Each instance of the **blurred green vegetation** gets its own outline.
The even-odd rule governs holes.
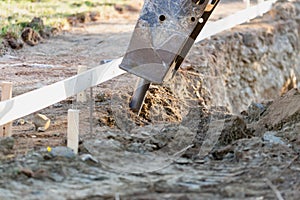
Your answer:
[[[22,29],[35,17],[40,17],[44,22],[45,26],[58,27],[64,26],[67,22],[66,18],[74,14],[78,13],[93,12],[95,11],[100,13],[100,15],[109,15],[114,9],[114,4],[125,4],[130,2],[132,0],[91,0],[87,1],[71,0],[0,0],[0,7],[1,10],[0,15],[0,36],[3,37],[9,33],[17,37]]]

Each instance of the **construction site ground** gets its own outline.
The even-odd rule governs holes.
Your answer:
[[[140,116],[137,116],[127,107],[137,79],[134,75],[126,74],[85,91],[87,102],[78,102],[75,96],[13,122],[13,137],[0,139],[0,199],[148,199],[300,199],[300,93],[298,87],[300,60],[295,63],[295,73],[278,89],[278,94],[258,100],[247,105],[241,103],[233,109],[224,102],[231,98],[223,94],[225,85],[213,85],[213,91],[205,81],[208,69],[196,65],[203,62],[202,56],[198,57],[201,48],[208,43],[209,39],[195,45],[182,68],[171,82],[163,86],[152,85],[148,93]],[[128,10],[111,18],[95,22],[79,23],[50,37],[34,47],[26,45],[21,50],[10,50],[0,58],[0,81],[8,81],[13,83],[13,97],[65,79],[77,74],[78,66],[86,66],[90,69],[99,65],[101,61],[115,59],[124,55],[137,19],[139,12],[134,10]],[[75,155],[65,147],[67,143],[67,117],[68,109],[80,109],[80,137],[79,154]],[[218,20],[246,7],[242,1],[225,0],[221,4],[210,20]],[[226,35],[234,35],[244,29],[250,32],[268,23],[264,20],[273,15],[270,13],[235,29],[226,31]],[[45,114],[51,121],[50,127],[44,132],[38,132],[34,124],[35,114]],[[300,17],[300,3],[283,2],[284,6],[290,4],[296,7],[296,16]],[[236,102],[245,102],[242,96]]]

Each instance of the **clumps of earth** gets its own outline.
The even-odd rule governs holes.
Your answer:
[[[72,15],[68,17],[67,18],[68,23],[72,26],[75,26],[79,24],[90,22],[94,22],[99,20],[100,16],[100,12],[92,11],[94,12],[87,12],[77,13]]]
[[[152,106],[161,107],[157,103],[163,101],[160,97],[145,104],[144,111],[145,115],[138,118],[126,117],[132,115],[125,108],[119,107],[120,112],[110,116],[118,127],[106,128],[99,132],[82,136],[78,155],[66,147],[61,146],[36,149],[19,158],[14,157],[17,138],[6,138],[0,139],[0,174],[3,178],[0,184],[4,192],[0,196],[6,197],[9,193],[11,197],[20,196],[20,191],[30,192],[29,196],[38,198],[56,195],[58,191],[65,199],[99,199],[103,198],[112,199],[118,194],[124,199],[144,199],[150,195],[148,199],[163,199],[160,195],[166,195],[172,199],[196,199],[197,195],[205,193],[208,199],[236,198],[237,199],[265,197],[271,199],[280,196],[290,200],[299,195],[299,182],[300,122],[300,90],[292,89],[282,96],[271,101],[259,103],[253,103],[240,114],[233,114],[225,107],[204,105],[201,98],[196,104],[191,103],[188,112],[177,113],[166,110],[162,112],[162,116],[168,116],[169,122],[162,121],[154,118],[153,123],[149,123],[151,110],[146,110]],[[154,91],[150,90],[149,95],[166,95],[170,98],[163,99],[171,102],[174,112],[182,102],[176,101],[178,93],[170,88],[154,86]],[[102,102],[104,107],[111,107],[114,95],[100,95],[98,100]],[[127,91],[119,94],[128,104]],[[16,185],[23,190],[11,190]],[[140,126],[141,121],[146,123]],[[32,192],[38,190],[38,193]]]
[[[23,29],[21,30],[20,37],[17,35],[20,33],[15,33],[9,32],[4,36],[3,40],[0,45],[0,49],[1,49],[0,55],[3,55],[10,48],[14,50],[18,50],[22,48],[23,48],[24,44],[26,44],[30,46],[34,46],[39,44],[40,43],[44,40],[49,38],[53,35],[57,34],[61,31],[62,27],[50,27],[45,25],[43,20],[42,19],[38,17],[34,17],[29,23],[25,24]],[[74,21],[82,23],[84,23],[88,21],[97,21],[99,16],[99,12],[92,12],[88,13],[81,13],[68,17],[67,20],[68,21],[70,25],[76,25]]]
[[[48,39],[51,35],[55,34],[60,30],[57,28],[45,26],[43,21],[41,18],[35,17],[34,17],[31,22],[25,25],[25,26],[21,32],[20,37],[19,39],[18,34],[16,33],[8,32],[4,37],[4,39],[0,45],[1,52],[0,56],[1,55],[5,54],[5,51],[9,48],[16,50],[23,48],[24,44],[26,44],[30,46],[34,46],[38,44],[44,40],[44,39]]]
[[[108,17],[106,14],[98,12],[99,11],[92,11],[88,12],[81,12],[73,14],[67,17],[67,19],[68,23],[72,26],[79,26],[85,23],[94,22],[98,21],[102,18],[104,17],[104,18]],[[125,13],[130,13],[130,14],[134,13],[138,13],[140,10],[141,4],[140,6],[138,2],[133,3],[133,5],[129,4],[123,4],[109,3],[105,2],[107,3],[98,3],[101,4],[103,6],[108,6],[112,7],[113,5],[113,9],[112,13],[121,15],[121,17],[126,17]]]
[[[3,38],[2,42],[0,44],[0,56],[6,54],[10,49],[17,50],[23,48],[24,44],[31,46],[35,46],[54,35],[58,34],[62,29],[62,25],[55,27],[46,26],[41,18],[35,16],[29,23],[25,24],[23,29],[22,29],[19,37],[19,33],[8,32]],[[85,23],[89,21],[97,21],[99,16],[99,12],[92,12],[88,13],[80,13],[73,16],[68,17],[67,20],[71,26],[77,25],[77,22],[81,23]]]
[[[275,199],[298,199],[300,195],[300,103],[299,84],[297,80],[299,68],[299,43],[293,43],[294,38],[299,38],[298,23],[287,24],[285,20],[292,21],[297,19],[282,17],[290,9],[277,9],[282,7],[289,8],[295,4],[295,18],[299,19],[299,3],[279,2],[276,11],[283,20],[273,20],[267,23],[264,17],[252,24],[247,24],[257,29],[238,29],[216,37],[205,44],[197,44],[188,59],[188,65],[180,69],[172,81],[164,86],[152,85],[149,90],[139,117],[127,109],[134,87],[133,75],[127,74],[116,79],[107,89],[98,93],[95,99],[95,105],[97,116],[97,131],[93,134],[82,134],[78,156],[65,146],[37,148],[24,156],[16,157],[19,137],[5,138],[0,140],[0,186],[0,199],[24,196],[29,199],[46,199],[53,196],[65,199],[200,199]],[[264,44],[250,45],[252,35],[259,35],[263,38],[271,38],[271,44]],[[266,94],[269,98],[257,97],[255,102],[254,94]],[[250,53],[261,57],[246,60]],[[258,23],[268,24],[267,28],[262,30]],[[267,89],[277,91],[273,93],[266,93]],[[264,92],[251,93],[251,89]],[[228,102],[235,106],[235,113]],[[225,47],[232,50],[225,53]],[[205,56],[201,56],[204,51],[208,52]],[[289,73],[291,68],[296,73]],[[259,54],[259,50],[266,51]]]
[[[68,26],[80,26],[86,23],[99,21],[101,19],[110,17],[105,15],[107,14],[102,14],[98,11],[91,11],[89,12],[82,12],[76,13],[71,15],[66,18],[67,24],[60,24],[59,26],[55,27],[46,26],[43,20],[39,17],[35,17],[28,23],[22,24],[23,30],[22,28],[21,33],[8,32],[3,36],[3,40],[0,40],[0,56],[4,55],[12,49],[17,50],[21,49],[26,44],[30,46],[34,46],[42,42],[52,36],[57,34]],[[113,8],[112,15],[118,15],[122,18],[128,18],[127,14],[138,13],[141,6],[139,2],[137,2],[132,4],[134,5],[128,4],[102,3],[98,3],[103,6],[109,6]],[[89,4],[90,2],[84,2],[90,6],[94,6]],[[76,6],[80,6],[80,4]]]
[[[252,102],[247,109],[238,113],[232,113],[228,107],[215,104],[214,99],[215,98],[205,84],[203,75],[192,68],[179,70],[176,76],[170,83],[163,86],[154,85],[150,87],[139,117],[127,108],[134,88],[121,84],[109,93],[101,93],[96,96],[96,105],[98,116],[98,125],[100,126],[121,129],[121,134],[115,138],[123,138],[121,135],[125,133],[131,134],[141,127],[147,132],[158,127],[169,127],[170,124],[175,127],[187,127],[189,131],[194,132],[194,138],[190,141],[192,146],[185,152],[184,157],[192,159],[197,158],[199,150],[209,143],[210,149],[205,153],[217,152],[219,148],[226,149],[237,141],[244,139],[249,139],[255,137],[263,137],[264,134],[271,132],[274,136],[286,126],[297,126],[300,120],[300,109],[299,105],[300,95],[298,88],[293,88],[289,90],[278,99],[259,102]],[[220,160],[220,155],[212,154]],[[140,144],[146,142],[140,138]]]

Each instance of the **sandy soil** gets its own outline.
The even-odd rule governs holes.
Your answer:
[[[99,65],[101,60],[108,60],[121,57],[126,50],[139,13],[137,12],[126,12],[122,14],[113,14],[113,18],[103,21],[81,24],[74,27],[70,27],[70,29],[43,41],[34,47],[26,46],[20,50],[11,52],[0,58],[1,77],[0,81],[8,81],[13,83],[13,97],[27,92],[65,79],[76,74],[79,66],[84,64],[89,69]],[[52,120],[52,124],[46,135],[59,134],[65,135],[66,129],[66,117],[68,108],[80,107],[84,109],[81,116],[82,127],[82,132],[86,132],[90,130],[89,120],[87,120],[89,111],[86,107],[90,106],[88,102],[84,105],[77,105],[75,97],[40,111],[40,113],[45,114]],[[29,150],[34,146],[36,147],[48,145],[64,144],[64,140],[58,138],[54,139],[55,143],[46,139],[46,141],[40,141],[45,135],[43,134],[35,134],[32,122],[33,115],[24,118],[24,120],[29,122],[22,126],[14,126],[14,134],[18,135],[22,138],[25,137],[24,144],[24,149]],[[229,15],[245,7],[245,3],[234,1],[223,1],[212,16],[210,20],[215,20]],[[117,80],[118,85],[125,84],[130,86],[132,90],[135,84],[134,77],[127,75],[121,80]],[[104,93],[112,87],[111,83],[108,83],[103,86],[96,87],[94,93]],[[93,114],[98,117],[102,111],[96,110]],[[30,134],[37,138],[31,138]],[[38,143],[32,143],[32,140]]]
[[[45,132],[36,132],[32,123],[33,115],[24,117],[25,125],[19,119],[14,122],[13,137],[0,140],[0,186],[0,199],[187,199],[282,199],[298,199],[300,186],[299,168],[300,132],[299,117],[300,109],[298,105],[300,95],[298,90],[292,90],[286,96],[280,97],[272,102],[251,105],[242,115],[233,115],[227,108],[210,105],[210,92],[203,87],[203,74],[196,70],[182,69],[171,83],[163,86],[151,86],[140,117],[135,116],[127,107],[135,82],[135,77],[128,74],[93,88],[93,96],[85,103],[77,103],[75,96],[40,111],[51,119],[51,127]],[[91,68],[99,65],[101,60],[117,58],[123,55],[126,50],[138,13],[132,13],[124,17],[85,24],[61,33],[33,47],[25,46],[22,50],[12,52],[0,58],[0,80],[14,82],[13,96],[18,95],[64,79],[76,74],[78,65],[85,65]],[[59,146],[66,146],[67,110],[71,108],[81,109],[80,120],[80,147],[78,156]],[[212,19],[216,20],[244,7],[242,3],[228,0],[221,3]],[[93,120],[90,119],[90,101],[93,106]],[[279,107],[286,111],[278,113]],[[47,151],[48,146],[53,149]]]

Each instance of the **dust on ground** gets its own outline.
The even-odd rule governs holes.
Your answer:
[[[24,117],[23,121],[18,120],[13,124],[14,137],[0,139],[0,173],[2,178],[0,182],[0,195],[1,199],[91,199],[277,199],[297,199],[300,195],[299,159],[300,141],[300,110],[299,106],[300,94],[299,89],[292,89],[282,96],[266,102],[254,102],[246,109],[234,115],[226,106],[215,105],[212,92],[206,84],[204,75],[207,69],[200,69],[188,63],[178,73],[173,81],[163,86],[152,86],[149,91],[141,115],[138,117],[128,109],[128,102],[135,83],[135,77],[128,74],[93,88],[93,133],[90,133],[89,102],[81,104],[76,102],[75,96],[40,111],[51,119],[51,127],[45,132],[36,132],[32,123],[33,115]],[[126,20],[114,19],[103,22],[91,22],[54,36],[33,47],[26,46],[18,51],[14,51],[1,58],[1,80],[14,82],[14,96],[59,81],[76,74],[78,65],[86,65],[90,68],[99,65],[101,60],[117,58],[124,54],[130,37],[130,32],[134,27],[135,17]],[[67,109],[75,107],[81,109],[81,138],[78,157],[66,148]],[[224,6],[232,12],[230,2],[225,2]],[[238,7],[242,4],[233,4]]]

